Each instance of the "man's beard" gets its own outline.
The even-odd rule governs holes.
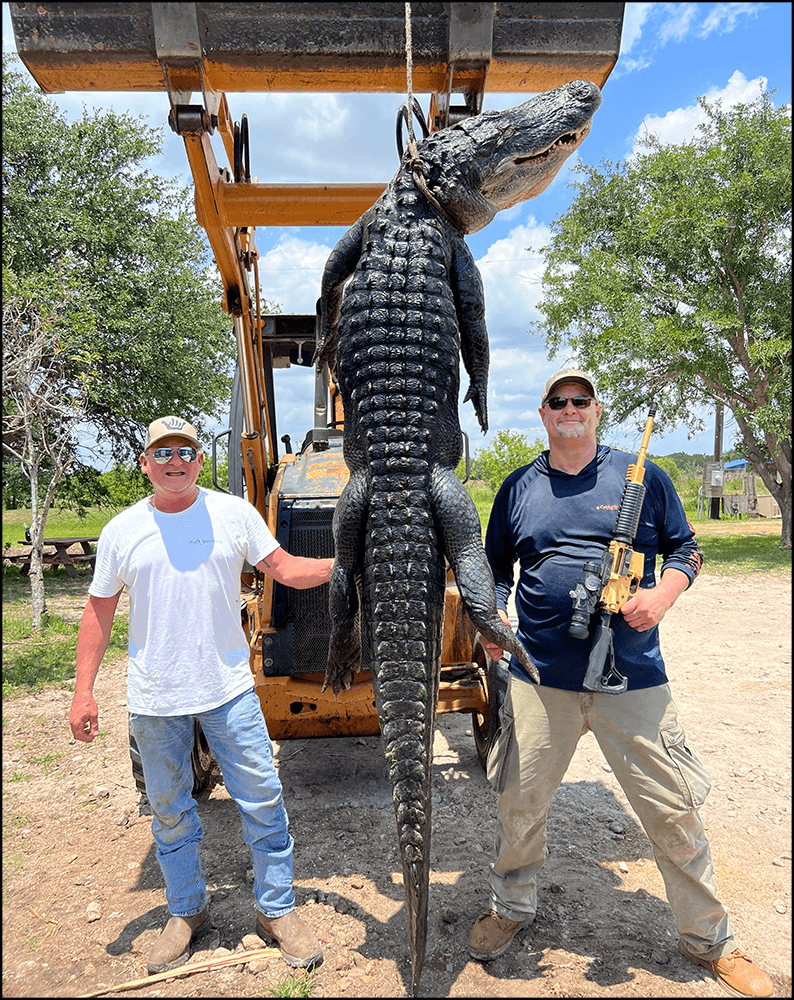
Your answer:
[[[557,427],[558,434],[563,438],[567,438],[571,439],[581,437],[584,431],[584,424],[580,423],[572,424],[567,423],[563,424],[558,424]]]

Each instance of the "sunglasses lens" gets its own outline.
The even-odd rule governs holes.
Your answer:
[[[570,401],[576,408],[588,408],[591,402],[591,397],[582,396],[568,398],[564,397],[555,397],[551,398],[547,401],[547,405],[553,410],[560,410],[565,408]]]
[[[153,455],[154,461],[158,464],[162,465],[168,463],[172,458],[175,452],[172,448],[163,447],[154,450]],[[189,463],[196,461],[197,457],[197,450],[191,447],[181,447],[175,451],[184,462]]]

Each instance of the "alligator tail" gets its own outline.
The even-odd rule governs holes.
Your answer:
[[[393,797],[403,874],[412,963],[412,984],[416,996],[426,949],[430,862],[432,760],[441,655],[445,580],[444,564],[427,498],[427,476],[405,471],[395,474],[393,467],[388,477],[374,476],[371,489],[363,581],[363,642],[369,646],[373,682]]]

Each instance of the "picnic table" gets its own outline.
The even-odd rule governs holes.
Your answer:
[[[55,567],[62,565],[66,568],[67,574],[71,577],[77,577],[75,566],[80,563],[89,562],[94,569],[96,556],[90,544],[98,542],[98,537],[76,537],[44,538],[43,543],[42,556],[44,564]],[[20,561],[22,574],[28,574],[30,567],[30,552],[11,558],[15,561]],[[70,554],[68,550],[79,544],[83,551]],[[17,544],[29,546],[33,543],[26,540],[20,540]],[[48,548],[55,551],[47,551]]]

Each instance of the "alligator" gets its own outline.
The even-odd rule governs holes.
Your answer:
[[[537,683],[538,674],[521,643],[499,617],[493,579],[484,554],[478,512],[455,472],[463,450],[458,414],[460,355],[470,381],[464,402],[471,400],[483,433],[487,432],[487,381],[489,357],[482,280],[462,236],[482,230],[499,211],[541,193],[589,132],[591,120],[602,99],[597,86],[580,80],[535,97],[508,111],[482,113],[408,145],[396,174],[376,204],[342,237],[327,261],[322,280],[319,335],[314,363],[329,366],[339,387],[345,413],[343,447],[350,478],[332,517],[335,557],[329,596],[331,632],[324,690],[348,688],[356,671],[370,669],[392,788],[403,871],[411,953],[413,994],[417,993],[426,948],[430,841],[432,751],[440,669],[447,559],[469,617],[481,634],[518,658]]]

